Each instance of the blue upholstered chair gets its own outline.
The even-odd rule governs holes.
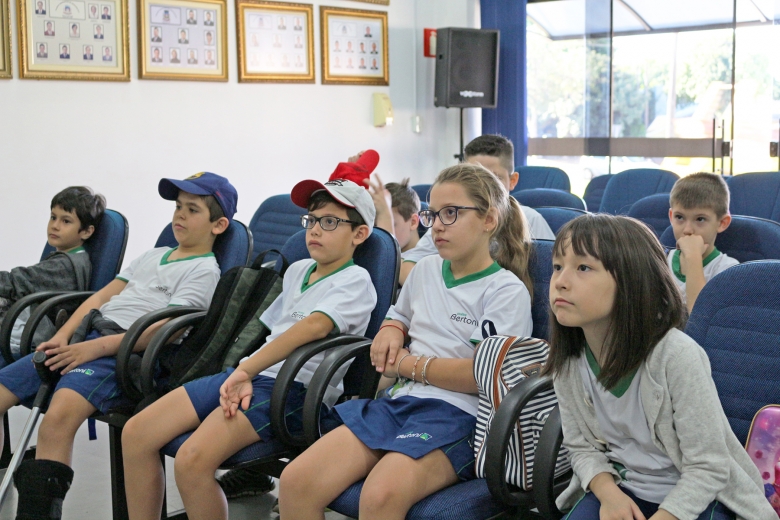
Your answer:
[[[222,467],[227,470],[251,465],[266,465],[268,474],[279,476],[283,467],[280,458],[291,458],[308,445],[302,436],[293,436],[288,430],[284,420],[284,400],[299,368],[313,355],[333,347],[361,341],[368,344],[379,329],[389,307],[394,302],[400,266],[400,253],[397,242],[388,232],[375,228],[369,238],[355,250],[354,262],[368,271],[377,291],[377,304],[373,312],[364,338],[353,336],[340,336],[325,339],[297,349],[286,361],[277,378],[271,401],[271,420],[276,438],[270,442],[259,442],[242,449],[225,461]],[[368,372],[376,373],[370,366],[370,361],[367,355],[359,358],[351,365],[344,379],[345,393],[353,392],[363,397],[373,396],[379,377],[374,377],[373,383],[365,384],[363,375]],[[301,230],[290,238],[282,249],[282,254],[290,263],[309,257],[305,242],[306,230]],[[192,432],[176,438],[162,449],[161,453],[173,457]]]
[[[570,208],[582,210],[586,210],[586,205],[583,199],[567,191],[563,191],[558,189],[542,188],[533,188],[535,189],[519,190],[513,191],[511,195],[522,205],[533,208],[546,207],[553,207]]]
[[[615,175],[606,174],[604,175],[596,176],[589,182],[585,190],[583,198],[589,211],[594,212],[599,211],[604,192],[608,183]]]
[[[554,233],[557,234],[561,227],[571,220],[587,213],[586,211],[580,209],[576,209],[565,207],[539,207],[535,210],[542,215]]]
[[[656,169],[630,169],[612,176],[605,189],[599,212],[606,213],[625,215],[636,201],[646,196],[658,193],[669,193],[679,177],[675,174],[666,170]]]
[[[410,187],[417,193],[419,198],[421,202],[428,202],[429,192],[432,186],[431,184],[417,184]]]
[[[730,179],[728,183],[731,194],[730,211],[732,215],[744,215],[762,218],[780,222],[780,172],[767,172],[763,173],[750,173],[725,178]]]
[[[669,194],[665,193],[660,193],[644,197],[633,204],[629,210],[627,215],[642,221],[655,232],[659,238],[671,224],[669,218],[669,211],[670,207]]]
[[[233,220],[227,230],[216,238],[213,251],[223,274],[230,269],[237,266],[243,266],[248,264],[252,250],[253,237],[251,231],[241,222]],[[172,225],[168,224],[158,238],[155,247],[175,247],[177,243],[173,234]]]
[[[569,176],[562,170],[556,167],[542,166],[521,166],[516,169],[519,175],[518,182],[513,191],[517,191],[540,188],[556,189],[568,192],[571,190]]]
[[[413,506],[407,516],[407,520],[446,520],[454,518],[465,520],[482,520],[519,509],[527,512],[533,505],[531,492],[515,492],[507,489],[506,485],[501,486],[504,472],[495,462],[488,461],[488,479],[476,479],[455,484],[425,498]],[[552,273],[552,251],[553,241],[534,241],[534,252],[529,267],[534,284],[534,294],[532,307],[533,337],[547,338],[549,281]],[[328,375],[336,370],[350,355],[349,350],[357,347],[347,346],[338,348],[325,359],[313,377],[309,389],[309,394],[324,393],[324,387],[329,379]],[[344,491],[329,507],[342,514],[356,518],[358,514],[360,494],[364,481],[360,480]],[[529,380],[527,385],[518,385],[520,391],[515,394],[515,404],[520,410],[530,397],[540,390],[539,383],[551,389],[551,384],[538,380]],[[304,406],[304,428],[317,423],[311,419],[314,407],[307,401]],[[308,435],[308,439],[311,443],[316,436]],[[488,486],[489,481],[495,481],[494,485]]]
[[[417,229],[419,237],[421,237],[427,232],[429,228],[424,227],[421,222],[418,225],[418,229]],[[423,201],[421,201],[420,206],[421,204],[420,210],[427,210],[428,208],[428,203]]]
[[[752,217],[734,215],[729,227],[717,236],[715,246],[722,252],[742,262],[761,260],[780,260],[780,224],[774,221]],[[661,235],[661,244],[672,249],[677,246],[671,226]]]
[[[251,261],[261,252],[271,249],[280,250],[289,238],[301,229],[300,216],[307,214],[307,209],[296,206],[292,201],[289,194],[271,196],[263,202],[256,211],[248,225],[253,237],[253,251],[251,257]]]

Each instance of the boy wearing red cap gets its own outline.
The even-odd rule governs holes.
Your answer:
[[[163,198],[176,201],[172,225],[177,248],[154,248],[136,259],[105,287],[87,299],[56,334],[37,348],[48,355],[47,366],[62,373],[39,431],[36,460],[23,462],[13,478],[19,493],[17,518],[28,520],[60,518],[63,500],[73,478],[73,471],[70,467],[74,436],[81,424],[96,411],[105,412],[126,402],[121,394],[116,377],[116,354],[126,331],[134,321],[149,312],[173,305],[208,307],[220,274],[212,249],[216,237],[227,229],[236,209],[237,193],[226,178],[210,173],[199,173],[185,180],[162,179],[157,189]],[[0,371],[0,410],[4,412],[14,405],[31,403],[41,382],[29,355]],[[143,350],[153,335],[163,325],[162,321],[149,328],[136,343],[136,350]]]
[[[174,438],[189,431],[195,431],[178,451],[175,462],[176,483],[189,518],[214,520],[228,517],[226,497],[213,475],[222,462],[241,449],[258,441],[268,442],[275,439],[270,424],[270,399],[275,379],[284,360],[298,347],[333,334],[364,334],[376,301],[376,293],[368,272],[355,264],[352,259],[356,247],[367,239],[373,228],[375,211],[372,200],[366,189],[351,181],[337,178],[350,173],[337,168],[329,182],[303,181],[294,187],[291,197],[295,204],[308,209],[301,221],[306,231],[306,244],[311,258],[293,263],[285,274],[282,293],[259,319],[270,331],[265,344],[236,368],[191,382],[167,394],[131,419],[123,431],[126,488],[129,514],[132,520],[159,518],[166,486],[158,451]],[[303,429],[300,416],[307,385],[324,357],[322,353],[309,360],[298,374],[286,402],[287,425],[294,431]],[[342,371],[333,378],[323,401],[331,407],[341,393]]]

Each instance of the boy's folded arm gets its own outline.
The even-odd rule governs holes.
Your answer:
[[[297,348],[317,340],[325,338],[335,327],[334,322],[325,314],[315,311],[289,328],[277,338],[263,346],[257,353],[237,367],[253,377],[268,368],[285,359]]]

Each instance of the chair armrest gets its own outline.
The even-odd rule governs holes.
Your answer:
[[[84,291],[82,292],[72,292],[66,293],[50,298],[38,306],[31,314],[23,330],[20,343],[20,355],[23,357],[31,353],[31,346],[35,330],[45,316],[56,307],[65,303],[78,301],[82,302],[95,293],[92,291]]]
[[[563,435],[560,411],[557,405],[549,416],[541,432],[534,458],[533,485],[534,502],[541,516],[548,520],[558,520],[563,517],[563,513],[556,506],[555,499],[567,487],[572,476],[571,470],[556,479],[555,474],[556,461],[563,439]]]
[[[294,352],[287,357],[280,370],[273,388],[270,406],[270,422],[275,435],[283,443],[293,446],[307,446],[303,435],[294,436],[290,433],[285,420],[285,407],[287,396],[296,376],[307,361],[320,352],[365,339],[361,336],[351,335],[341,335],[312,342],[297,348]]]
[[[553,381],[550,377],[541,378],[537,376],[532,376],[520,382],[508,392],[499,405],[493,418],[486,441],[485,472],[489,490],[496,499],[502,503],[514,506],[530,507],[533,497],[532,493],[520,490],[512,490],[506,480],[506,457],[510,438],[514,432],[523,409],[531,399],[541,392],[553,389]]]
[[[320,424],[320,415],[321,407],[329,382],[336,372],[347,362],[361,355],[368,355],[373,340],[367,339],[362,339],[335,349],[327,355],[312,377],[306,395],[303,408],[303,419],[304,438],[307,445],[311,445],[321,437]],[[380,373],[375,371],[370,376],[363,379],[360,398],[373,398],[375,393]]]
[[[66,293],[62,291],[44,291],[27,295],[19,299],[10,306],[3,319],[0,329],[0,353],[7,364],[13,363],[16,359],[13,355],[10,343],[14,324],[24,309],[53,297],[61,295]]]
[[[125,396],[137,402],[143,398],[143,394],[138,386],[133,382],[130,367],[130,362],[136,343],[142,334],[152,325],[163,319],[168,319],[204,310],[200,308],[183,306],[172,306],[147,313],[135,321],[126,332],[120,344],[117,354],[117,363],[116,370],[119,387]]]
[[[161,327],[161,328],[154,336],[144,352],[141,364],[140,380],[141,390],[145,398],[152,396],[156,399],[161,396],[155,378],[155,371],[159,357],[167,347],[171,347],[170,338],[183,329],[201,324],[208,311],[199,311],[174,318]]]

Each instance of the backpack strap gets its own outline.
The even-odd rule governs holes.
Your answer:
[[[275,249],[269,249],[259,253],[253,262],[250,268],[257,270],[261,269],[265,263],[275,260],[276,264],[281,260],[282,264],[281,268],[279,271],[280,276],[284,276],[285,273],[289,266],[289,263],[285,257],[281,253],[281,252]],[[276,255],[276,259],[266,260],[267,256],[272,253]]]

